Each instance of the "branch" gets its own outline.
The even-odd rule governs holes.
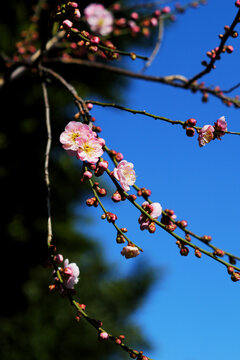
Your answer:
[[[156,115],[149,113],[144,110],[137,110],[125,107],[117,104],[111,103],[104,103],[99,101],[91,100],[85,100],[86,103],[89,103],[104,107],[110,107],[118,109],[129,112],[133,114],[137,114],[144,115],[148,117],[150,117],[156,120],[161,120],[169,123],[173,125],[179,125],[184,126],[185,124],[185,122],[180,120],[172,120],[168,118],[161,116]],[[223,133],[227,134],[236,135],[240,135],[240,132],[236,132],[226,131]],[[192,127],[198,131],[202,129],[201,127],[193,126]]]
[[[18,64],[18,67],[15,69],[13,71],[10,75],[8,79],[7,79],[7,82],[11,82],[13,81],[24,74],[30,66],[31,66],[40,59],[41,55],[42,55],[42,51],[39,49],[27,60],[26,64]],[[45,54],[46,54],[55,47],[58,42],[65,36],[65,31],[60,31],[59,33],[48,41],[45,48]],[[0,89],[5,85],[6,81],[6,80],[2,79],[1,78]],[[16,63],[12,61],[12,66]]]
[[[211,57],[211,59],[204,70],[197,74],[193,77],[187,82],[186,87],[187,87],[195,81],[204,76],[205,74],[210,73],[210,72],[214,67],[215,69],[215,65],[214,65],[217,60],[220,60],[220,55],[222,52],[224,48],[224,46],[229,37],[232,36],[234,28],[239,22],[240,14],[240,9],[239,9],[235,18],[230,27],[226,30],[224,35],[222,35],[220,44],[218,47],[214,57]]]
[[[208,93],[220,99],[227,104],[234,104],[235,108],[240,108],[240,101],[236,98],[228,97],[223,94],[220,90],[215,90],[208,87],[205,87],[200,84],[191,84],[188,86],[186,86],[188,79],[182,75],[156,76],[142,74],[130,71],[123,68],[113,66],[100,63],[93,61],[71,58],[70,59],[64,58],[53,58],[44,60],[44,63],[48,64],[51,63],[60,63],[70,65],[74,64],[77,65],[82,66],[99,69],[111,72],[120,75],[127,76],[132,78],[155,82],[164,84],[183,89],[185,90],[188,89],[194,92]]]
[[[49,158],[51,147],[52,138],[51,133],[50,116],[50,112],[48,96],[47,88],[45,82],[42,82],[43,98],[44,98],[45,110],[46,123],[47,131],[47,138],[48,138],[46,147],[45,156],[45,165],[44,169],[45,173],[45,180],[47,191],[47,202],[48,224],[48,233],[47,240],[48,248],[49,246],[50,248],[53,235],[52,230],[51,212],[50,197],[51,188],[50,190],[49,166]]]
[[[160,16],[158,22],[158,35],[156,43],[152,53],[148,60],[145,64],[141,72],[143,73],[144,72],[150,67],[152,63],[160,49],[162,41],[164,29],[164,22],[162,16]]]

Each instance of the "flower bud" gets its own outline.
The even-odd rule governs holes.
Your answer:
[[[195,255],[196,257],[201,258],[202,254],[199,249],[195,249]]]
[[[108,333],[106,332],[101,332],[99,335],[99,340],[107,340],[109,337]]]
[[[92,178],[92,173],[89,171],[85,171],[83,174],[83,178],[87,180]]]
[[[62,27],[63,25],[64,30],[66,30],[66,31],[71,29],[73,25],[73,23],[69,20],[65,19],[67,20],[64,20],[62,23]]]
[[[123,199],[122,198],[119,192],[117,191],[111,196],[113,197],[111,197],[114,202],[119,202]]]
[[[232,275],[234,272],[234,268],[232,266],[228,266],[227,270],[228,272],[228,274]]]
[[[183,246],[180,250],[180,254],[183,256],[187,256],[189,252],[189,249],[187,247]]]
[[[185,122],[187,126],[191,127],[196,126],[197,121],[195,120],[197,119],[192,118],[188,118],[190,119],[186,120],[186,122]]]
[[[220,249],[216,249],[213,253],[213,255],[221,257],[223,257],[225,253],[224,252],[224,251]]]
[[[56,264],[59,264],[63,262],[63,258],[64,259],[62,254],[58,254],[54,256],[54,260]]]
[[[156,230],[156,226],[154,222],[151,222],[148,228],[149,233],[154,233]]]

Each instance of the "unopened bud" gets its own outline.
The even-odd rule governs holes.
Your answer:
[[[180,250],[180,254],[183,256],[187,256],[189,252],[189,249],[187,247],[183,246]]]
[[[106,340],[110,337],[109,336],[107,332],[101,332],[99,335],[99,339],[102,340]]]

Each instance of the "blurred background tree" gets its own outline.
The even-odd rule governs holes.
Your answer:
[[[31,73],[4,87],[1,91],[1,108],[2,116],[0,137],[1,159],[0,175],[1,181],[1,228],[2,250],[1,268],[5,270],[2,276],[2,305],[0,309],[1,322],[0,335],[0,357],[4,360],[32,359],[45,360],[54,358],[63,359],[123,359],[126,355],[112,344],[96,342],[97,333],[82,320],[79,325],[74,319],[74,312],[57,293],[49,294],[48,285],[52,282],[51,271],[43,267],[47,256],[47,218],[46,197],[47,193],[44,178],[45,149],[47,138],[44,106],[40,79]],[[77,262],[81,272],[81,278],[78,286],[79,300],[86,304],[90,315],[104,321],[104,325],[114,334],[127,334],[127,342],[136,347],[141,343],[141,349],[151,346],[137,325],[131,319],[131,315],[138,309],[148,293],[156,277],[152,268],[145,265],[139,268],[133,267],[131,273],[124,277],[117,276],[113,264],[107,263],[98,241],[87,238],[78,231],[82,223],[94,224],[93,219],[86,218],[78,208],[88,196],[88,188],[80,184],[81,170],[74,160],[68,157],[61,149],[58,139],[66,123],[72,119],[73,109],[68,110],[71,101],[57,84],[52,83],[48,85],[52,119],[52,132],[53,142],[50,163],[51,197],[51,206],[54,238],[61,253],[69,258],[71,262]],[[34,1],[20,1],[15,0],[2,3],[0,15],[0,24],[1,35],[0,40],[1,54],[0,73],[5,72],[5,55],[13,55],[16,43],[20,38],[20,33],[28,28],[29,19],[33,12]],[[113,75],[104,79],[104,88],[102,84],[102,76],[87,70],[83,74],[68,68],[64,74],[67,78],[74,78],[80,88],[82,96],[88,96],[90,91],[112,99],[119,98],[119,79],[117,93]],[[48,37],[47,19],[52,9],[46,9],[41,14],[40,40],[45,41]],[[121,80],[122,86],[127,86],[126,80]],[[81,5],[86,6],[87,0]]]

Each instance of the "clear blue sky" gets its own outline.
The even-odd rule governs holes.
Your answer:
[[[153,359],[170,360],[214,360],[239,359],[239,307],[240,283],[233,283],[227,274],[224,266],[204,256],[198,260],[191,250],[188,257],[181,257],[173,238],[159,228],[152,236],[147,231],[141,232],[137,220],[139,215],[138,211],[126,202],[116,205],[107,200],[105,204],[109,211],[117,211],[119,227],[125,226],[129,229],[128,236],[145,250],[138,258],[127,260],[120,255],[121,246],[115,243],[116,232],[112,226],[100,219],[101,209],[88,209],[89,214],[99,215],[99,219],[91,230],[91,234],[103,244],[105,253],[109,261],[116,263],[120,273],[130,273],[135,263],[150,264],[163,272],[162,279],[158,281],[141,309],[134,317],[143,328],[146,336],[153,343],[153,350],[146,354]],[[95,106],[92,113],[98,120],[97,124],[103,128],[102,135],[106,140],[108,146],[122,152],[126,160],[134,163],[137,176],[137,185],[152,189],[151,200],[160,202],[164,208],[173,208],[179,219],[187,219],[190,229],[201,235],[207,234],[212,235],[214,244],[236,254],[240,254],[239,208],[240,192],[239,188],[240,168],[239,161],[240,137],[225,135],[221,142],[216,140],[202,148],[198,148],[197,137],[187,138],[181,126],[172,126],[161,121],[108,108],[104,109]],[[157,75],[181,74],[190,77],[202,69],[201,61],[207,58],[205,53],[219,44],[218,34],[223,31],[223,25],[230,25],[237,11],[233,0],[209,0],[207,6],[201,6],[197,10],[191,9],[184,14],[177,17],[177,21],[165,30],[162,46],[160,52],[147,73]],[[139,80],[131,80],[124,105],[174,119],[185,120],[191,117],[196,118],[199,126],[212,123],[225,114],[229,130],[240,131],[240,110],[227,107],[212,96],[207,104],[202,104],[200,94],[195,94],[182,90]],[[239,38],[228,41],[234,46],[234,54],[224,54],[215,71],[204,78],[207,85],[215,84],[227,89],[239,82],[240,45]],[[134,71],[140,71],[143,64],[138,60],[129,64]],[[143,53],[143,49],[131,49],[139,53]],[[81,269],[83,277],[85,269]]]

